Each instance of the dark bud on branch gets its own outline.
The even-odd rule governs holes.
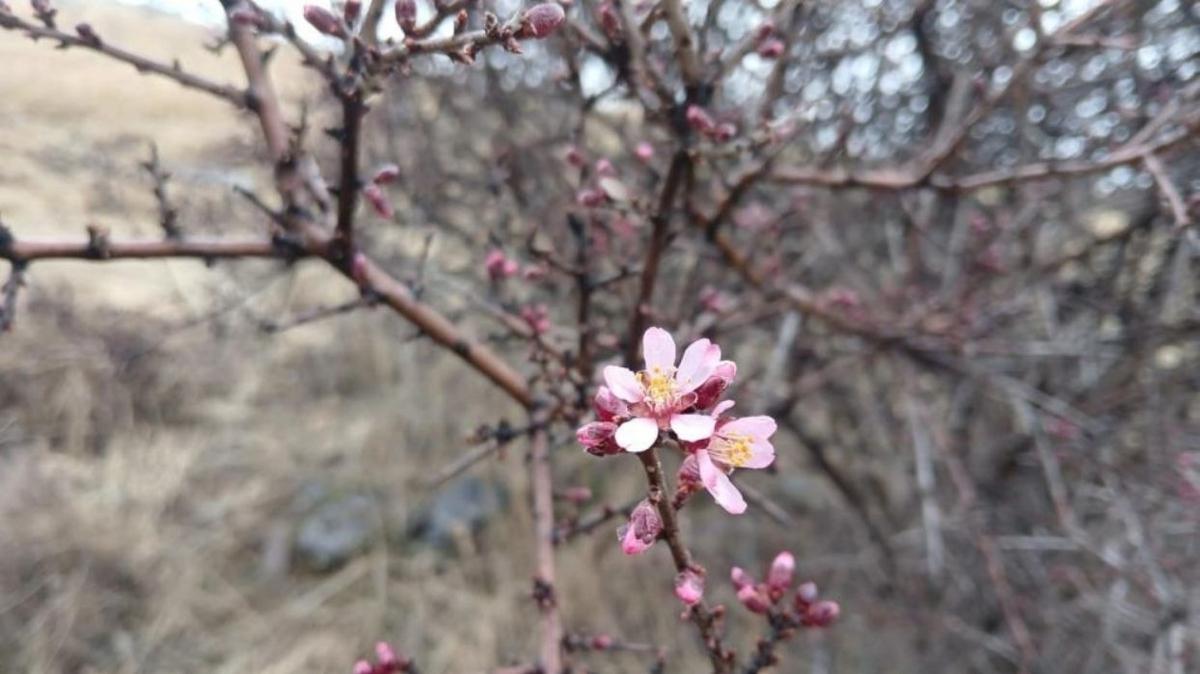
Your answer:
[[[325,35],[344,38],[346,34],[343,24],[335,15],[325,8],[315,5],[306,5],[303,12],[305,19],[317,30]]]
[[[361,14],[362,7],[361,0],[347,0],[343,7],[343,15],[346,23],[351,26],[355,24]]]
[[[89,23],[80,23],[75,28],[76,32],[80,39],[93,46],[100,46],[101,40]]]
[[[543,39],[553,33],[565,20],[565,13],[562,7],[556,3],[543,3],[526,10],[522,18],[522,24],[517,34],[518,38],[526,38]]]
[[[398,23],[405,32],[411,32],[416,26],[417,8],[414,0],[397,0],[394,7],[395,15]]]

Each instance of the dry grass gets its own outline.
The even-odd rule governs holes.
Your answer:
[[[294,495],[314,481],[373,495],[381,532],[396,532],[429,494],[420,484],[430,468],[450,462],[473,426],[516,413],[501,397],[471,378],[459,363],[425,343],[404,341],[406,330],[393,316],[368,312],[266,338],[254,328],[254,316],[273,315],[349,292],[315,266],[283,270],[262,263],[211,271],[196,263],[37,264],[15,331],[0,347],[0,672],[342,672],[379,637],[417,654],[425,672],[469,672],[529,657],[537,618],[530,601],[531,527],[521,449],[474,472],[507,485],[514,497],[481,534],[463,537],[449,556],[396,535],[377,535],[366,552],[333,573],[271,572],[263,558],[291,532]],[[82,224],[98,220],[118,232],[154,234],[154,205],[136,167],[152,138],[177,176],[175,193],[186,194],[184,225],[196,231],[257,226],[245,207],[230,202],[228,180],[260,181],[252,124],[223,105],[75,51],[64,53],[3,33],[0,42],[0,67],[0,211],[18,236],[82,233]],[[633,560],[622,558],[608,530],[562,550],[562,592],[568,628],[653,641],[673,650],[673,671],[689,671],[696,653],[690,630],[679,628],[664,549]],[[101,35],[152,55],[179,56],[188,67],[222,81],[238,79],[230,53],[216,58],[202,48],[204,32],[152,14],[90,3],[63,7],[64,24],[85,13]],[[730,561],[751,562],[803,534],[714,518],[707,506],[693,517],[714,535],[704,543],[717,586]],[[637,471],[597,471],[564,444],[560,470],[620,503],[639,488]],[[281,63],[278,78],[293,105],[305,95],[294,64]],[[644,658],[618,655],[594,661],[601,671],[645,671]]]

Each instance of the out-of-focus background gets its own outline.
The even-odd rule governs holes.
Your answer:
[[[760,383],[739,391],[746,414],[769,410],[784,417],[774,474],[743,476],[779,513],[730,518],[707,502],[687,509],[685,527],[711,574],[709,596],[728,605],[733,645],[748,653],[762,625],[737,607],[723,574],[734,563],[758,572],[780,548],[796,551],[800,574],[842,604],[842,622],[788,643],[785,672],[1020,671],[1033,647],[1033,671],[1184,673],[1200,666],[1200,400],[1196,248],[1176,233],[1151,174],[1127,165],[1025,192],[1002,187],[949,204],[925,197],[901,204],[870,194],[774,186],[738,212],[738,235],[751,246],[771,235],[762,213],[778,203],[809,232],[802,247],[762,253],[854,310],[875,289],[893,306],[923,307],[908,326],[975,344],[971,375],[950,381],[790,318],[761,332],[735,327],[718,339]],[[522,416],[506,398],[388,312],[364,311],[281,331],[270,326],[308,309],[354,298],[357,289],[316,263],[152,261],[36,263],[13,331],[0,337],[0,672],[342,672],[383,637],[416,656],[425,672],[481,672],[535,653],[536,615],[529,598],[533,558],[524,448],[517,444],[441,486],[429,487],[431,474],[467,451],[476,427]],[[0,216],[18,237],[78,236],[91,223],[121,235],[157,235],[159,213],[142,163],[155,143],[185,229],[208,234],[261,233],[262,218],[233,188],[269,191],[271,181],[255,121],[224,104],[87,53],[0,32]],[[569,104],[537,106],[533,90],[565,91],[564,76],[500,55],[469,77],[429,65],[437,84],[405,84],[379,102],[368,160],[399,162],[406,183],[394,197],[403,225],[371,232],[400,275],[428,285],[432,301],[469,317],[460,289],[477,271],[490,232],[520,229],[505,214],[547,215],[552,169],[569,141],[614,157],[644,122],[631,106],[600,104],[595,125],[575,134]],[[932,126],[927,110],[960,108],[990,85],[1003,85],[1035,40],[1025,2],[859,0],[815,3],[795,35],[805,66],[787,82],[785,100],[806,127],[799,155],[870,163],[905,157]],[[1126,1],[1113,21],[1132,27],[1137,45],[1093,43],[1043,63],[1009,108],[976,129],[965,168],[984,169],[1040,160],[1070,162],[1130,139],[1157,104],[1195,108],[1200,61],[1200,10],[1187,1]],[[613,523],[558,549],[565,623],[575,632],[612,634],[666,648],[670,672],[701,671],[703,660],[670,592],[671,567],[662,545],[635,559],[620,554]],[[233,51],[219,49],[217,1],[134,3],[58,0],[64,25],[86,20],[106,40],[224,82],[243,82]],[[588,485],[599,503],[623,504],[645,488],[632,462],[587,459],[566,434],[554,448],[561,485]],[[308,115],[314,145],[329,114],[319,85],[283,47],[270,62],[291,120]],[[969,251],[972,263],[929,271],[927,296],[899,291],[909,250],[927,245],[933,260]],[[975,266],[1034,265],[1042,276],[963,289],[955,284]],[[1166,163],[1193,210],[1200,183],[1194,142]],[[747,99],[771,67],[754,55],[722,94],[730,106]],[[583,656],[598,673],[647,671],[644,653]],[[941,303],[950,294],[986,317],[996,339],[980,339]],[[1042,25],[1061,24],[1093,4],[1084,0],[1038,0]],[[590,59],[575,64],[583,90],[604,91],[613,73]],[[734,36],[774,4],[728,2]],[[1005,230],[972,252],[972,232]],[[692,301],[695,278],[666,284]],[[564,323],[573,311],[565,294],[552,309]],[[893,220],[907,208],[921,236]]]

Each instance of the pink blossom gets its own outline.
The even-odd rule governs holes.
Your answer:
[[[328,10],[317,5],[304,5],[303,14],[306,20],[317,30],[323,34],[338,37],[345,37],[345,31],[341,22],[337,17]]]
[[[675,593],[678,599],[686,605],[690,607],[700,602],[703,598],[704,586],[704,577],[692,569],[687,569],[677,574],[675,581]]]
[[[610,421],[596,421],[581,426],[576,432],[577,441],[583,446],[587,452],[596,456],[606,456],[619,453],[623,450],[616,442],[614,437],[617,430],[617,424]]]
[[[651,327],[643,335],[643,352],[646,368],[637,373],[619,366],[607,366],[604,371],[605,381],[614,395],[629,404],[634,418],[622,423],[616,433],[617,443],[629,452],[642,452],[655,444],[660,430],[672,430],[681,441],[696,442],[710,438],[715,426],[715,419],[709,415],[683,412],[696,403],[695,391],[713,374],[720,360],[720,348],[707,339],[701,339],[688,346],[676,368],[676,345],[669,332],[657,327]],[[722,444],[718,451],[725,451]]]
[[[527,10],[524,14],[522,20],[522,27],[517,36],[539,39],[545,38],[555,31],[565,20],[565,12],[559,4],[551,2],[537,5]]]
[[[646,163],[652,160],[655,154],[654,146],[647,142],[641,142],[636,146],[635,155],[640,161]]]
[[[374,674],[374,668],[370,663],[365,660],[360,660],[354,665],[353,674]]]
[[[663,527],[661,518],[656,508],[647,499],[643,499],[631,512],[628,524],[624,525],[618,532],[621,542],[622,551],[627,555],[637,555],[650,548],[657,539],[661,532]]]
[[[768,416],[753,416],[740,418],[718,424],[707,445],[695,451],[702,483],[719,505],[732,514],[740,514],[746,510],[746,504],[740,492],[727,476],[735,468],[761,469],[769,466],[775,458],[774,449],[769,440],[777,428],[776,422]],[[714,415],[719,415],[728,406],[721,404],[714,411]],[[618,444],[621,438],[618,430]]]

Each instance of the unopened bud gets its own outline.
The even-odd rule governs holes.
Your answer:
[[[764,614],[770,610],[771,603],[768,597],[757,587],[753,585],[746,585],[737,590],[737,598],[740,603],[753,613]]]
[[[578,204],[587,208],[595,208],[605,203],[607,197],[604,191],[597,189],[590,188],[581,190],[577,193],[576,200]]]
[[[745,570],[736,566],[731,568],[731,572],[730,576],[735,588],[739,590],[744,587],[754,585],[755,581]]]
[[[597,176],[606,177],[615,177],[617,172],[611,161],[605,158],[597,160],[595,164],[594,170]]]
[[[234,23],[239,25],[262,28],[264,24],[264,19],[260,12],[255,8],[246,4],[241,4],[229,12],[229,19]]]
[[[756,28],[755,33],[755,40],[760,41],[765,40],[773,35],[775,31],[775,27],[773,21],[769,19],[767,19]]]
[[[345,32],[342,23],[335,15],[325,8],[311,4],[304,7],[303,14],[308,23],[321,33],[326,35],[338,37],[345,37]]]
[[[544,304],[528,305],[519,310],[522,318],[527,324],[535,335],[540,335],[548,332],[551,326],[549,318],[548,307]]]
[[[487,273],[493,281],[498,281],[516,274],[519,270],[519,266],[515,261],[508,259],[502,250],[496,248],[489,251],[485,257],[484,266]]]
[[[540,265],[528,265],[521,271],[523,278],[530,281],[538,281],[544,279],[547,275],[547,271],[545,267]]]
[[[687,108],[686,115],[686,121],[693,129],[701,133],[709,133],[716,126],[715,122],[709,114],[702,107],[695,105],[691,105]]]
[[[346,1],[343,7],[343,15],[347,24],[353,26],[357,21],[361,13],[362,5],[360,0],[346,0]]]
[[[786,49],[786,45],[781,40],[772,38],[765,40],[758,45],[757,52],[761,57],[768,59],[776,59],[783,55]]]
[[[605,634],[601,634],[593,637],[591,641],[591,647],[596,650],[607,650],[613,646],[613,640],[611,636]]]
[[[397,0],[394,7],[395,16],[400,27],[406,32],[410,32],[416,26],[417,8],[415,0]]]
[[[577,441],[584,446],[587,452],[596,456],[606,456],[620,453],[622,450],[615,440],[617,424],[606,421],[596,421],[581,426],[576,432]]]
[[[641,162],[648,162],[653,159],[655,152],[653,145],[647,142],[640,142],[635,149],[635,155]]]
[[[101,41],[99,37],[89,23],[78,23],[75,28],[77,35],[83,40],[94,45],[99,45]]]
[[[731,123],[723,123],[716,126],[709,134],[714,142],[721,143],[727,142],[733,138],[737,132],[737,127]]]
[[[354,665],[353,674],[373,674],[374,669],[370,663],[364,660],[360,660]]]
[[[518,33],[518,37],[541,39],[551,35],[565,20],[565,13],[562,7],[556,3],[543,3],[526,10],[523,16],[521,29]]]
[[[619,37],[622,31],[621,21],[617,11],[613,3],[605,1],[601,4],[598,11],[598,22],[601,28],[608,37],[615,39]]]
[[[593,400],[593,408],[598,419],[602,421],[612,421],[620,417],[628,416],[629,411],[626,402],[617,397],[607,386],[600,386]]]
[[[818,594],[818,589],[815,583],[811,582],[802,583],[797,589],[795,599],[798,610],[803,612],[813,603],[817,600]]]
[[[663,528],[661,517],[656,508],[648,500],[644,499],[631,512],[628,524],[619,531],[621,539],[622,551],[628,555],[640,554],[651,547],[657,539]]]
[[[805,624],[816,627],[826,627],[834,623],[840,615],[840,607],[837,602],[831,601],[821,601],[813,606],[804,617]]]
[[[790,586],[793,578],[795,567],[795,559],[792,553],[785,551],[779,553],[772,562],[767,577],[767,585],[774,599],[782,595]]]
[[[583,166],[586,162],[584,154],[578,146],[572,145],[567,148],[564,154],[565,161],[572,166],[579,168]]]
[[[391,204],[390,200],[378,184],[372,183],[362,189],[364,196],[375,212],[381,217],[387,219],[391,219],[394,215],[394,210]]]
[[[580,504],[591,500],[593,495],[591,488],[584,486],[574,486],[566,488],[562,494],[563,499],[573,503]]]
[[[678,599],[686,605],[690,607],[700,602],[703,598],[704,586],[704,581],[703,576],[691,569],[687,569],[677,574],[675,581],[675,593]]]
[[[395,182],[400,176],[400,168],[394,164],[387,164],[378,169],[372,178],[372,182],[382,185]]]
[[[711,408],[717,403],[722,395],[736,377],[737,370],[736,365],[733,361],[720,361],[713,373],[695,392],[696,400],[695,407],[702,410]]]

